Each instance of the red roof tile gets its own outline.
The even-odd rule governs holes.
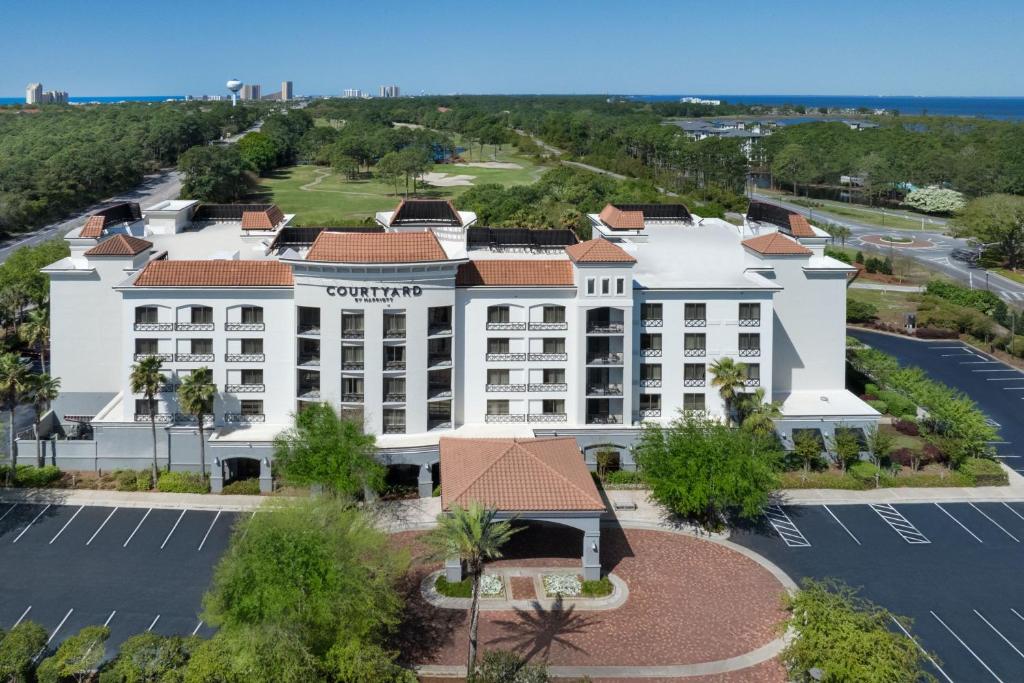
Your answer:
[[[118,234],[103,241],[94,247],[85,252],[85,256],[133,256],[152,248],[152,243],[148,241],[131,236],[122,234]]]
[[[210,259],[212,260],[162,260],[149,262],[135,280],[134,286],[141,287],[291,287],[293,283],[292,271],[288,265],[277,261],[266,261]]]
[[[574,437],[532,439],[473,439],[441,438],[440,443],[440,473],[442,485],[442,507],[448,509],[455,504],[466,507],[475,502],[490,508],[507,511],[604,511],[605,507]]]
[[[744,240],[742,245],[752,250],[765,255],[812,255],[811,251],[793,239],[779,232],[774,232]]]
[[[805,237],[815,237],[817,236],[813,229],[805,217],[799,214],[792,213],[788,216],[790,228],[790,232],[792,236],[800,238]]]
[[[434,234],[430,231],[410,233],[341,233],[324,231],[317,236],[305,258],[310,261],[353,263],[403,263],[446,260],[447,256]]]
[[[246,211],[242,212],[241,227],[244,230],[272,230],[277,228],[284,220],[284,215],[280,208],[275,205],[271,205],[268,209],[261,211]]]
[[[574,262],[593,263],[635,263],[636,259],[620,247],[604,239],[597,238],[566,247],[565,251]]]
[[[80,232],[80,237],[89,238],[96,238],[101,237],[105,223],[105,218],[101,215],[93,215],[88,218]]]
[[[456,279],[457,286],[525,286],[570,287],[574,285],[572,266],[568,260],[482,259],[463,264],[459,268]]]
[[[644,228],[644,216],[642,211],[634,210],[626,211],[620,210],[611,204],[607,204],[599,215],[600,220],[610,229],[621,230],[635,230]]]

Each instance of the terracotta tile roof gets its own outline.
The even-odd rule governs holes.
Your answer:
[[[151,242],[135,237],[122,234],[118,234],[103,241],[94,247],[85,252],[85,256],[133,256],[152,248],[153,244]]]
[[[80,232],[80,237],[91,238],[97,238],[101,236],[105,225],[105,218],[100,215],[94,215],[89,217]]]
[[[597,238],[566,247],[565,251],[574,262],[593,263],[635,263],[636,259],[620,247],[604,239]]]
[[[525,286],[570,287],[574,285],[572,266],[569,260],[483,259],[466,263],[460,266],[456,278],[456,285],[465,287],[472,286]]]
[[[474,439],[440,438],[440,473],[442,485],[442,507],[447,510],[455,503],[465,507],[476,501],[490,508],[508,511],[603,511],[605,507],[574,437],[531,439]]]
[[[607,204],[599,215],[600,220],[610,229],[633,230],[644,228],[644,216],[642,211],[636,210],[624,211],[617,208],[611,204]]]
[[[134,286],[141,287],[290,287],[294,284],[291,268],[286,264],[276,261],[233,260],[212,259],[210,260],[162,260],[149,262],[135,280]]]
[[[788,218],[790,229],[790,235],[800,238],[805,237],[815,237],[817,236],[813,229],[805,217],[799,214],[791,213]]]
[[[243,230],[272,230],[279,226],[284,220],[284,215],[280,208],[273,204],[269,208],[261,211],[243,211],[240,225]]]
[[[811,251],[793,239],[779,232],[774,232],[744,240],[742,245],[752,250],[765,255],[812,255]]]
[[[310,261],[354,263],[402,263],[446,260],[447,256],[434,234],[430,231],[409,233],[344,233],[324,231],[320,233],[314,241],[306,257]]]

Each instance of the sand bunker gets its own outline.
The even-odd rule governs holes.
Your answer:
[[[430,185],[438,187],[467,186],[473,185],[474,176],[466,175],[450,175],[446,173],[428,172],[421,176],[422,181]]]
[[[460,166],[486,168],[493,169],[516,170],[524,168],[520,164],[512,162],[502,162],[493,161],[489,162],[480,162],[458,163],[453,165]]]

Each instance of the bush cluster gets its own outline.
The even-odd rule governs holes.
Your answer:
[[[586,580],[582,582],[581,595],[592,598],[604,597],[610,595],[613,591],[613,585],[607,576],[603,576],[600,580]]]
[[[152,476],[150,470],[146,469],[139,470],[119,469],[112,473],[118,491],[149,491],[152,487]]]
[[[873,321],[877,316],[878,308],[872,304],[854,299],[847,300],[846,318],[848,323],[863,323]]]
[[[632,486],[644,484],[643,474],[638,471],[618,470],[616,471],[610,471],[605,474],[603,478],[604,483],[609,486]]]
[[[30,465],[18,465],[14,473],[13,480],[15,486],[30,488],[47,487],[61,478],[62,472],[57,466],[48,465],[41,468]],[[0,481],[5,481],[10,471],[10,466],[0,467]]]
[[[886,275],[893,275],[893,265],[891,259],[887,257],[883,259],[880,259],[876,257],[868,257],[866,261],[863,261],[863,265],[868,273],[880,273]]]
[[[235,495],[260,495],[259,479],[255,478],[239,480],[226,485],[222,489],[222,494]]]
[[[996,462],[989,459],[969,458],[961,464],[959,471],[973,479],[976,486],[996,486],[1008,484],[1008,476],[1005,470]]]
[[[181,471],[161,472],[157,485],[157,490],[161,492],[176,493],[207,493],[209,490],[209,484],[205,476],[199,473]]]

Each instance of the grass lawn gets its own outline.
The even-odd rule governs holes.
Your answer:
[[[1024,271],[1012,270],[1005,268],[995,268],[994,271],[1002,276],[1019,283],[1024,284]]]
[[[932,217],[910,211],[886,209],[875,208],[862,206],[826,199],[810,199],[776,191],[775,192],[759,189],[758,191],[767,194],[775,194],[781,199],[802,206],[837,216],[847,217],[868,225],[902,230],[922,230],[922,218],[924,222],[924,230],[934,232],[945,232],[945,226],[933,221]]]
[[[847,292],[848,301],[858,301],[871,304],[877,308],[879,321],[900,325],[904,325],[904,314],[916,312],[923,294],[914,292],[856,289],[850,288]]]

